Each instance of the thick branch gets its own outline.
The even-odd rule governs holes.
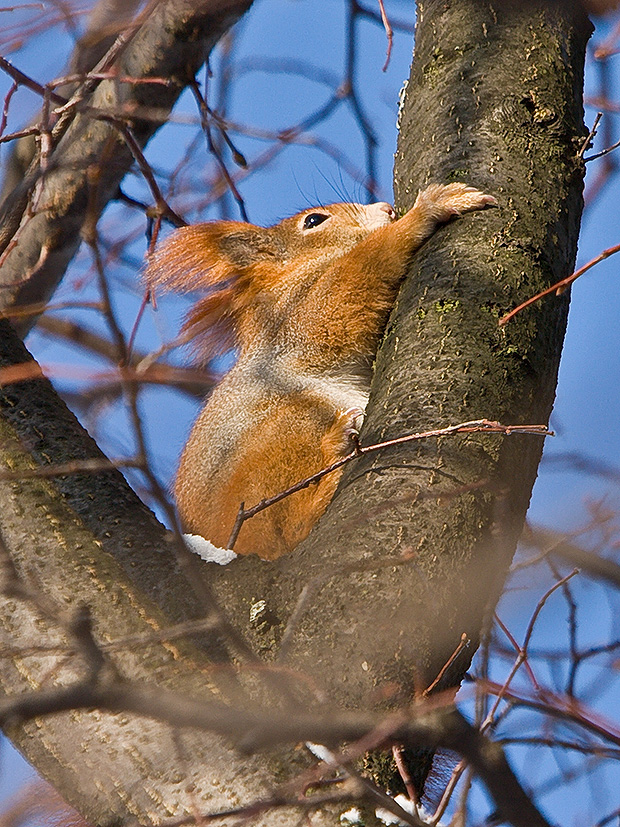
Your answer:
[[[196,598],[196,593],[179,570],[171,538],[115,470],[50,479],[27,477],[33,466],[55,466],[71,461],[103,458],[100,452],[43,378],[0,387],[0,427],[1,465],[15,472],[12,480],[0,479],[0,549],[5,548],[13,563],[0,559],[3,592],[0,601],[1,693],[13,697],[35,687],[49,688],[51,680],[66,687],[84,675],[80,653],[55,617],[54,607],[71,608],[86,600],[93,616],[97,640],[103,643],[119,639],[126,644],[112,647],[115,668],[129,677],[222,703],[224,698],[243,709],[249,704],[244,689],[227,665],[221,620]],[[146,722],[131,715],[82,714],[18,724],[6,722],[9,736],[35,765],[92,823],[123,822],[137,817],[143,825],[166,814],[181,817],[193,812],[197,801],[207,801],[209,808],[222,809],[270,797],[276,773],[285,778],[296,770],[300,759],[284,756],[267,765],[261,757],[243,758],[219,738],[184,734],[177,737],[167,723]],[[29,356],[7,322],[0,322],[0,366],[22,362]],[[195,625],[188,626],[189,640],[180,640],[175,633],[168,643],[165,631],[173,622],[202,617],[208,619],[200,633]],[[294,816],[286,808],[257,824],[289,827]],[[24,478],[16,479],[20,468],[26,472]]]
[[[517,827],[548,827],[548,823],[534,806],[512,772],[500,746],[491,742],[476,730],[455,710],[442,710],[413,716],[398,714],[388,717],[361,711],[345,713],[334,709],[322,711],[320,715],[299,712],[294,716],[276,709],[261,708],[242,710],[213,701],[207,702],[135,683],[109,683],[83,682],[70,687],[28,694],[0,705],[0,722],[11,716],[27,719],[56,712],[94,707],[115,712],[129,712],[166,721],[177,727],[202,729],[234,738],[247,754],[256,750],[307,741],[337,748],[346,743],[360,742],[371,736],[385,748],[391,744],[400,744],[413,749],[422,746],[451,749],[465,756],[487,785],[503,818]]]

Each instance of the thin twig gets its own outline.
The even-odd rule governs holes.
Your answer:
[[[578,158],[582,158],[587,148],[592,140],[596,134],[597,128],[600,121],[603,116],[603,113],[599,111],[595,117],[593,124],[590,130],[588,136],[584,140],[578,153]]]
[[[479,432],[500,433],[508,436],[512,434],[529,434],[541,436],[555,435],[544,425],[513,425],[505,426],[498,422],[482,419],[474,420],[443,428],[408,435],[367,446],[357,446],[353,452],[274,496],[263,500],[247,510],[241,503],[228,543],[228,548],[232,549],[244,522],[269,507],[297,492],[306,488],[355,459],[385,448],[429,438],[446,436],[461,433],[475,433]]]
[[[0,68],[13,79],[15,83],[24,86],[42,97],[49,95],[50,100],[59,105],[65,106],[68,102],[66,98],[48,89],[43,85],[39,83],[11,64],[7,59],[0,55]]]
[[[16,471],[0,469],[0,480],[15,480],[37,478],[50,478],[75,474],[97,474],[105,471],[123,468],[144,468],[141,458],[129,459],[90,458],[92,459],[74,460],[64,463],[27,469],[23,468]]]
[[[504,326],[515,316],[524,309],[536,302],[540,299],[552,293],[559,295],[571,284],[584,273],[595,265],[620,251],[620,243],[604,250],[597,256],[581,267],[569,276],[557,282],[553,285],[530,298],[513,310],[501,317],[498,323],[500,326]]]
[[[418,803],[418,796],[413,781],[403,758],[403,748],[399,745],[394,745],[392,748],[392,754],[394,761],[407,793],[408,798],[412,801]]]
[[[447,671],[454,662],[464,648],[469,646],[470,641],[465,633],[463,633],[459,643],[439,672],[437,676],[433,681],[422,693],[425,698],[433,691],[440,682]]]
[[[390,61],[393,43],[393,31],[385,9],[384,0],[378,0],[381,18],[384,27],[387,39],[386,59],[382,71],[386,72]]]
[[[522,647],[520,646],[515,638],[496,612],[495,615],[495,620],[510,642],[514,650],[518,653],[522,652]],[[524,665],[535,690],[539,690],[540,686],[538,681],[535,676],[531,666],[526,658],[524,661]]]
[[[501,693],[503,697],[511,702],[540,712],[553,718],[566,722],[571,722],[596,735],[612,743],[616,746],[620,746],[620,731],[616,724],[602,718],[602,716],[586,708],[574,698],[567,698],[548,691],[541,692],[534,696],[514,690],[506,691],[505,686],[489,680],[480,682],[481,688],[488,693],[496,696]]]
[[[9,108],[11,99],[19,87],[18,83],[14,80],[5,97],[0,124],[0,136],[3,135],[8,119]]]
[[[511,670],[503,685],[502,689],[497,695],[495,702],[489,712],[485,721],[480,728],[483,733],[491,725],[496,711],[504,697],[514,677],[522,664],[527,658],[529,644],[539,615],[551,595],[580,572],[576,568],[573,571],[552,585],[542,596],[539,600],[535,609],[529,621],[524,637],[523,643],[519,649],[518,654]]]
[[[616,149],[620,147],[620,140],[603,150],[599,152],[584,159],[584,162],[587,163],[607,155]]]
[[[220,172],[235,200],[240,212],[243,221],[249,222],[249,219],[244,200],[237,187],[225,163],[221,153],[215,143],[212,135],[209,120],[211,113],[210,109],[207,104],[206,100],[201,93],[196,80],[192,79],[189,85],[198,106],[202,128],[207,144],[208,151],[213,155],[219,168]],[[225,135],[224,129],[220,126],[221,134]],[[247,162],[243,158],[244,162],[241,166],[247,166]]]
[[[450,778],[444,790],[440,800],[430,821],[430,826],[435,827],[439,823],[450,801],[458,783],[463,773],[467,768],[466,762],[462,760],[454,767]]]

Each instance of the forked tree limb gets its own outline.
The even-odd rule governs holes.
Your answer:
[[[373,442],[481,417],[513,423],[548,421],[567,310],[567,295],[537,306],[501,331],[497,317],[540,288],[571,272],[581,211],[582,73],[588,25],[559,6],[547,3],[481,4],[476,0],[426,0],[419,18],[415,63],[401,116],[401,141],[397,161],[397,198],[404,209],[427,181],[466,180],[496,195],[503,208],[442,229],[416,256],[379,355],[364,439]],[[287,652],[277,668],[293,683],[303,709],[339,704],[353,711],[409,698],[438,675],[464,633],[475,642],[487,608],[497,596],[522,523],[541,448],[530,435],[498,438],[471,434],[363,459],[345,475],[335,500],[303,547],[273,563],[247,558],[207,571],[213,589],[230,618],[267,661],[277,660],[281,638],[288,628]],[[174,563],[165,535],[114,473],[57,480],[1,480],[1,532],[21,574],[60,600],[87,599],[103,639],[165,625],[164,609],[180,621],[200,611]],[[239,755],[228,743],[193,732],[176,733],[138,718],[78,713],[10,730],[13,737],[82,810],[102,824],[135,816],[143,823],[173,816],[236,805],[267,797],[281,779],[297,773],[301,751],[271,753],[264,759]],[[1,444],[6,463],[13,469],[75,458],[78,426],[62,415],[49,387],[44,393],[32,381],[3,391]],[[79,114],[57,147],[64,164],[46,175],[44,186],[65,175],[69,201],[60,214],[44,213],[25,223],[23,262],[13,249],[6,262],[21,274],[40,261],[41,299],[70,257],[65,231],[78,229],[85,171],[76,163],[86,114]],[[149,645],[117,654],[117,665],[137,679],[220,699],[227,674],[224,654],[214,668],[189,646],[158,646],[149,639]],[[1,674],[4,692],[19,693],[54,676],[59,682],[76,678],[71,663],[39,657],[11,661]],[[35,614],[5,602],[0,630],[25,647],[59,637],[55,629],[43,630]],[[255,663],[235,671],[229,698],[263,684]],[[298,819],[294,811],[261,813],[255,824],[289,827]],[[340,810],[325,804],[313,814],[313,825],[338,825]],[[89,119],[94,137],[115,141],[109,124]],[[61,231],[59,247],[40,257],[56,220]],[[372,566],[376,561],[407,551],[403,566]],[[101,197],[115,194],[112,173],[101,183]],[[310,601],[299,600],[308,583],[320,584]],[[466,668],[466,658],[456,658],[451,682]],[[264,607],[260,623],[253,622],[257,602]],[[453,731],[465,751],[465,734]],[[13,349],[6,361],[24,359]],[[468,758],[476,766],[474,743]]]

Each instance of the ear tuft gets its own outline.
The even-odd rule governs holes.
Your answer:
[[[160,287],[185,292],[218,286],[223,282],[241,275],[244,270],[260,262],[280,260],[284,254],[271,230],[240,222],[222,221],[188,226],[177,230],[156,249],[149,259],[145,273],[146,282],[149,287]]]
[[[235,345],[235,310],[242,305],[253,265],[277,258],[276,246],[269,231],[253,225],[237,222],[222,221],[188,226],[175,231],[161,244],[149,258],[144,275],[147,286],[152,289],[162,288],[179,292],[206,291],[207,295],[198,300],[188,315],[182,331],[195,340],[196,349],[203,362]]]
[[[219,245],[221,234],[218,230],[218,224],[202,224],[185,227],[175,231],[160,245],[148,259],[144,277],[149,288],[161,287],[167,290],[186,292],[213,287],[229,277],[229,261],[220,254]]]
[[[227,234],[221,238],[220,247],[223,255],[234,265],[241,268],[245,268],[266,260],[276,260],[281,252],[276,245],[274,235],[269,230],[251,225],[237,225],[243,228]]]

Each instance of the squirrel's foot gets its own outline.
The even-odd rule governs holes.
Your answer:
[[[353,407],[337,413],[330,429],[325,433],[321,445],[326,465],[329,465],[354,451],[358,443],[359,432],[364,418],[364,411],[358,407]]]
[[[487,206],[498,206],[498,203],[494,197],[464,183],[453,183],[448,185],[432,184],[418,194],[415,205],[431,215],[438,222],[446,222],[452,217],[469,211],[481,209]]]

